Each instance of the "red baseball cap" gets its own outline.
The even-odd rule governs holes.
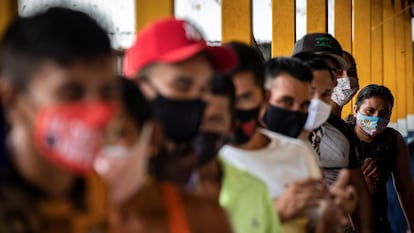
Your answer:
[[[228,71],[235,67],[237,62],[237,58],[235,54],[231,49],[220,46],[211,46],[207,45],[200,32],[191,24],[188,21],[176,19],[173,16],[168,18],[159,20],[145,27],[138,35],[133,45],[126,51],[124,59],[124,68],[123,66],[124,75],[131,78],[142,68],[155,62],[168,63],[174,63],[186,60],[199,53],[205,51],[209,56],[215,70],[223,72]]]

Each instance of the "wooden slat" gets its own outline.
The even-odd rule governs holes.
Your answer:
[[[272,56],[290,56],[292,52],[295,41],[295,0],[272,0]]]
[[[327,32],[327,0],[307,0],[306,9],[307,29],[307,33],[316,32]]]
[[[4,31],[7,27],[13,18],[17,16],[17,11],[18,13],[17,6],[17,0],[0,0],[0,36],[2,35]]]
[[[335,37],[341,45],[342,49],[348,52],[352,53],[352,0],[335,0],[334,9],[334,35]],[[352,107],[353,103],[351,101],[343,107],[342,112],[342,118],[346,118],[350,114],[352,113]]]
[[[383,21],[382,12],[382,0],[371,0],[372,4],[371,15],[371,60],[371,83],[376,84],[383,85],[383,44],[382,37],[383,39],[383,34],[382,19]]]
[[[160,18],[174,15],[174,0],[156,0],[158,1],[150,0],[135,0],[136,18],[136,32],[138,32],[146,25],[155,20]]]
[[[394,78],[397,85],[396,86],[397,91],[393,93],[395,98],[395,105],[397,105],[397,116],[399,120],[406,118],[406,89],[405,85],[400,85],[406,83],[405,55],[406,51],[405,50],[405,35],[404,18],[404,14],[395,14],[394,26],[395,24],[395,51],[396,75],[392,78]],[[395,1],[394,6],[395,12],[401,12],[402,8],[401,1]]]
[[[371,1],[354,1],[354,32],[353,53],[358,67],[359,83],[361,88],[371,83],[370,77],[371,77],[371,20]]]
[[[352,52],[352,0],[335,0],[334,12],[334,35],[341,45],[343,50],[348,52]]]
[[[395,33],[394,14],[395,10],[393,5],[392,5],[390,0],[383,0],[382,4],[383,4],[383,56],[384,85],[390,89],[393,94],[396,94],[397,90],[397,85],[395,77],[396,77],[396,65],[395,60],[396,62],[395,45]],[[396,123],[397,121],[398,105],[395,105],[393,109],[393,113],[391,117],[391,123]]]
[[[251,45],[252,39],[252,0],[221,0],[222,22],[222,42],[224,43],[229,41],[234,40],[240,41]]]
[[[414,83],[413,64],[414,60],[413,53],[412,28],[411,19],[409,12],[405,12],[404,15],[405,37],[405,50],[406,58],[405,60],[406,64],[405,69],[406,67],[406,88],[407,108],[407,113],[410,114],[414,114]]]

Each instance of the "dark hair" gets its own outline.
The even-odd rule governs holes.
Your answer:
[[[331,69],[327,62],[325,60],[323,56],[316,54],[306,53],[303,53],[293,56],[299,59],[307,65],[309,66],[312,71],[318,71],[327,70],[329,73],[332,80],[335,80],[335,78],[332,72],[331,73]]]
[[[144,123],[148,120],[152,119],[152,114],[150,106],[146,99],[141,91],[133,81],[129,80],[122,76],[120,76],[121,81],[122,93],[122,101],[124,105],[128,115],[133,119],[135,123],[140,129]]]
[[[11,80],[13,84],[20,88],[25,87],[32,75],[44,60],[49,59],[54,61],[61,66],[69,66],[80,60],[97,59],[103,56],[110,56],[112,51],[109,38],[105,30],[98,25],[96,21],[86,14],[78,11],[57,7],[53,7],[42,13],[30,17],[24,18],[19,17],[14,20],[6,30],[0,44],[0,61],[3,75]]]
[[[239,73],[246,72],[252,72],[254,75],[254,81],[260,88],[264,90],[265,75],[264,74],[264,60],[260,52],[256,49],[242,42],[233,41],[223,45],[232,49],[236,54],[238,58],[238,64],[235,69],[232,70],[231,73],[232,76]]]
[[[352,66],[356,66],[356,62],[354,57],[353,56],[353,55],[348,52],[343,50],[342,52],[342,56],[344,56],[344,55],[350,58],[350,59],[353,64],[350,65]]]
[[[231,114],[232,119],[233,119],[235,106],[236,99],[235,92],[235,88],[232,80],[230,75],[224,74],[216,74],[213,78],[211,82],[210,89],[211,94],[216,95],[224,96],[230,99],[230,108],[229,110]]]
[[[368,99],[372,97],[379,97],[387,101],[391,104],[392,108],[394,103],[394,98],[391,92],[387,87],[379,85],[374,84],[370,84],[363,88],[358,94],[356,100],[356,104],[359,109],[365,99]]]
[[[265,65],[265,72],[267,80],[273,80],[277,78],[280,74],[286,73],[298,80],[304,82],[311,82],[313,77],[312,73],[309,67],[300,60],[296,58],[288,57],[277,57],[269,60]]]

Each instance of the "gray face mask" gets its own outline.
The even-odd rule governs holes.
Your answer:
[[[310,131],[314,130],[318,128],[328,119],[331,112],[331,106],[322,101],[318,99],[312,99],[309,107],[307,120],[305,124],[304,129]]]

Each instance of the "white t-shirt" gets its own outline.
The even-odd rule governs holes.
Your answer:
[[[227,145],[220,150],[219,155],[223,159],[234,166],[244,170],[254,175],[264,182],[268,189],[272,198],[276,199],[282,194],[288,184],[294,181],[310,177],[315,178],[321,178],[322,174],[315,157],[313,149],[307,144],[301,140],[285,136],[281,134],[275,133],[265,129],[260,129],[262,134],[266,135],[271,140],[267,147],[257,150],[243,150]]]

